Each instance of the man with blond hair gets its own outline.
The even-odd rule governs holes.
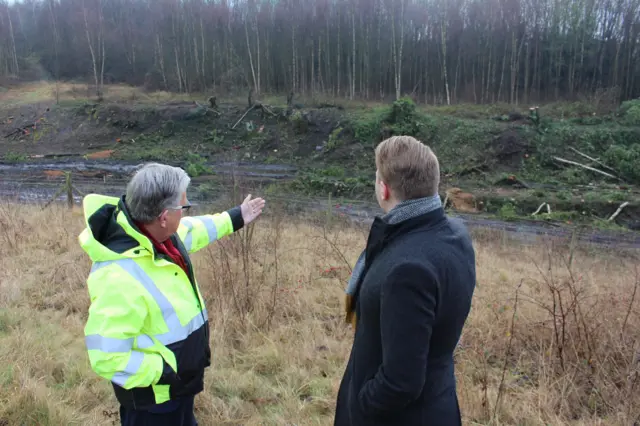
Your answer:
[[[440,171],[438,160],[430,148],[410,136],[394,136],[380,143],[375,151],[376,167],[375,191],[377,200],[385,215],[374,219],[365,249],[357,262],[347,288],[347,321],[355,326],[355,335],[349,360],[338,394],[334,425],[339,426],[454,426],[461,425],[461,416],[457,398],[453,354],[469,312],[476,282],[475,255],[470,236],[463,225],[445,215],[438,192]]]

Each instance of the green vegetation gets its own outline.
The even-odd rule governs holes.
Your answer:
[[[187,155],[187,160],[185,170],[191,177],[195,177],[206,174],[210,174],[213,172],[212,168],[204,163],[207,161],[202,156],[189,152]]]
[[[330,134],[324,152],[315,158],[323,160],[324,168],[309,167],[287,189],[305,193],[371,199],[373,188],[373,148],[383,139],[396,135],[411,135],[432,146],[440,158],[444,179],[443,198],[447,187],[460,186],[474,193],[482,205],[481,211],[507,220],[528,219],[620,229],[620,225],[607,221],[622,202],[630,202],[624,210],[632,220],[639,213],[640,195],[631,189],[640,182],[640,143],[640,129],[632,117],[636,110],[640,111],[640,101],[625,102],[620,109],[600,117],[594,115],[585,104],[578,103],[530,110],[529,114],[508,113],[493,106],[483,110],[478,106],[464,111],[458,107],[420,108],[406,98],[384,107],[350,110]],[[551,214],[544,209],[533,218],[532,214],[542,203],[550,203]],[[562,119],[545,116],[545,112],[560,112]]]
[[[640,110],[640,101],[632,101],[624,103],[618,114],[611,114],[587,125],[578,123],[578,119],[583,110],[580,103],[571,113],[563,109],[563,114],[575,116],[575,120],[555,120],[544,116],[544,111],[537,111],[540,115],[539,122],[535,116],[515,113],[513,121],[505,114],[494,115],[491,109],[481,116],[477,107],[471,115],[475,118],[462,117],[453,108],[432,109],[418,109],[410,99],[401,99],[390,106],[375,108],[365,112],[353,111],[349,114],[348,132],[342,132],[352,135],[352,143],[360,143],[367,149],[372,148],[381,140],[394,135],[412,135],[433,147],[441,159],[444,174],[465,175],[475,170],[484,172],[481,178],[491,180],[494,175],[506,171],[517,174],[530,181],[549,183],[587,184],[599,181],[604,176],[590,170],[558,161],[556,157],[597,168],[614,175],[631,184],[640,184],[640,173],[634,166],[640,157],[640,128],[633,124],[633,111]],[[600,159],[604,166],[595,164],[584,156]]]
[[[3,156],[3,160],[10,163],[18,163],[27,161],[27,157],[25,154],[13,152],[8,152]]]
[[[325,169],[304,172],[288,184],[287,189],[307,195],[315,195],[319,194],[337,196],[341,196],[349,198],[370,198],[373,193],[374,179],[363,176],[347,176],[344,170],[337,166],[331,166]]]

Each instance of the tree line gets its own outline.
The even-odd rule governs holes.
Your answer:
[[[103,84],[119,82],[168,91],[225,93],[253,88],[254,93],[322,94],[327,96],[377,100],[410,96],[421,102],[444,104],[460,102],[490,103],[499,102],[522,103],[569,100],[612,93],[617,102],[639,96],[640,89],[639,68],[640,0],[18,0],[11,3],[0,0],[0,78],[90,81],[99,95]]]

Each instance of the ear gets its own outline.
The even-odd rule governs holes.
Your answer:
[[[388,186],[381,180],[380,182],[381,192],[381,196],[382,200],[388,200],[390,197],[390,190]]]
[[[159,216],[158,219],[159,223],[162,228],[166,228],[167,226],[168,214],[168,210],[165,209]]]

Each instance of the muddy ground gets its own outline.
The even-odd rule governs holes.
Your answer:
[[[7,154],[14,157],[39,155],[62,156],[94,154],[99,155],[99,151],[112,150],[118,155],[132,159],[146,156],[141,151],[145,141],[155,142],[156,148],[177,146],[203,154],[225,154],[228,148],[235,151],[252,146],[256,153],[265,153],[271,150],[294,148],[295,155],[303,156],[311,153],[324,143],[335,126],[338,115],[331,108],[297,111],[296,116],[282,108],[254,108],[238,121],[249,109],[244,105],[222,104],[213,110],[197,102],[172,102],[156,105],[76,103],[61,105],[50,103],[21,106],[3,110],[0,119],[0,134],[2,138],[0,145],[0,155],[6,158]],[[304,131],[297,132],[298,127],[305,127]],[[153,152],[159,157],[162,152]]]

